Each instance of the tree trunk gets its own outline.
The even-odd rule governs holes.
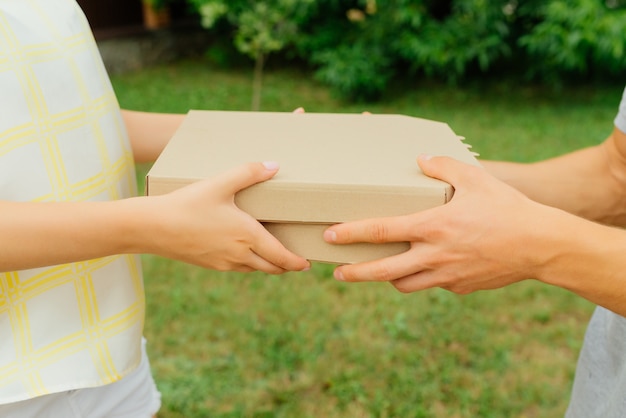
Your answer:
[[[261,101],[263,78],[263,72],[265,60],[266,56],[262,53],[258,53],[256,57],[253,78],[253,89],[252,106],[252,111],[259,111],[261,106]]]
[[[147,29],[152,30],[160,29],[168,27],[170,24],[170,15],[168,7],[158,8],[158,9],[153,6],[149,0],[143,0],[143,9],[144,25]]]

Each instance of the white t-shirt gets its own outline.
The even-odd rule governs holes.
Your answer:
[[[106,201],[128,197],[136,193],[133,158],[117,101],[87,22],[75,0],[0,0],[0,200],[41,202],[56,201]],[[140,360],[141,342],[145,305],[140,261],[137,256],[115,256],[95,260],[23,271],[0,273],[0,404],[23,400],[50,393],[105,384],[118,380],[136,367]],[[63,241],[49,242],[50,247],[64,245]]]

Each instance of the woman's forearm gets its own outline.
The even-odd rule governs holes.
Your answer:
[[[137,163],[151,162],[155,161],[171,138],[184,119],[185,114],[173,114],[145,112],[126,110],[122,110],[122,114],[129,136],[135,160]]]
[[[116,254],[137,252],[140,250],[134,241],[138,234],[142,217],[139,210],[140,202],[137,198],[110,202],[59,202],[41,203],[0,201],[0,271],[12,271],[78,261]]]
[[[273,164],[249,163],[230,170],[214,178],[203,180],[162,196],[145,196],[105,202],[20,202],[0,201],[0,271],[13,271],[79,261],[117,254],[149,253],[216,270],[252,271],[259,270],[273,274],[305,269],[310,265],[305,259],[290,252],[258,222],[234,204],[234,195],[241,190],[271,178],[279,168]]]

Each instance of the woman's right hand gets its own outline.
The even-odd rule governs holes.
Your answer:
[[[200,181],[165,195],[146,198],[157,204],[149,205],[151,210],[156,212],[156,224],[150,239],[155,245],[150,252],[170,258],[216,270],[248,272],[258,270],[273,274],[279,274],[288,271],[301,271],[309,268],[310,264],[307,260],[290,252],[256,220],[235,205],[234,197],[237,192],[255,184],[272,178],[278,170],[277,163],[250,163],[231,170],[215,178]]]

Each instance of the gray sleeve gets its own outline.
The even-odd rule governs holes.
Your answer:
[[[614,121],[615,126],[621,131],[625,133],[626,133],[626,90],[625,88],[624,93],[620,104],[619,111]]]

